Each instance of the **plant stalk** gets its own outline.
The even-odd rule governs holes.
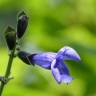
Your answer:
[[[12,50],[10,55],[9,56],[8,64],[6,70],[4,78],[7,78],[8,79],[10,75],[11,71],[10,73],[11,69],[13,60],[14,58],[15,48],[15,46],[13,50]],[[4,87],[6,84],[7,83],[1,82],[0,91],[0,96],[2,95]]]

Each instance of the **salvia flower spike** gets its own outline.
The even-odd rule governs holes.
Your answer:
[[[57,82],[57,83],[61,84],[59,83],[63,83],[62,82],[67,84],[71,82],[73,79],[70,75],[69,69],[68,68],[64,61],[67,60],[73,60],[78,61],[80,60],[80,56],[78,54],[73,48],[66,46],[62,48],[56,53],[52,52],[48,52],[35,54],[28,55],[26,54],[25,56],[26,51],[25,53],[23,50],[23,53],[24,55],[21,55],[21,58],[19,54],[19,57],[20,59],[24,61],[23,58],[26,58],[31,64],[35,64],[40,66],[46,69],[52,70],[51,71],[53,75],[53,76]]]
[[[7,44],[7,45],[9,49],[9,50],[13,50],[16,44],[16,34],[15,29],[10,26],[8,26],[5,31],[5,37]]]
[[[26,30],[28,23],[28,18],[24,11],[23,11],[18,14],[18,18],[16,19],[18,19],[17,24],[17,37],[20,39],[24,34]]]

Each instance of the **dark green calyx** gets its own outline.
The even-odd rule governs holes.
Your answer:
[[[31,54],[23,51],[20,51],[18,54],[19,59],[20,59],[25,63],[29,65],[31,64],[27,57]]]
[[[20,38],[23,36],[26,30],[28,23],[28,18],[24,11],[23,11],[21,12],[20,12],[18,16],[17,27],[17,37]]]
[[[7,45],[9,49],[9,50],[13,50],[16,45],[16,34],[15,29],[10,26],[8,26],[5,31],[5,37],[7,44]]]

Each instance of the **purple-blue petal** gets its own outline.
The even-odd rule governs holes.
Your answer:
[[[57,54],[58,53],[49,52],[45,52],[47,53],[40,53],[33,56],[33,55],[28,56],[28,59],[30,62],[40,66],[46,69],[50,69],[51,67],[51,63],[55,58]]]
[[[66,84],[71,82],[73,79],[73,78],[69,76],[69,71],[67,67],[63,62],[63,60],[59,61],[55,59],[55,61],[54,59],[51,65],[51,67],[52,73],[55,79],[58,83],[62,83],[62,82],[66,83]],[[54,66],[57,64],[57,67]]]
[[[61,75],[62,84],[63,83],[68,84],[74,79],[68,75]]]
[[[57,55],[57,59],[59,56],[60,59],[67,60],[80,60],[80,56],[79,55],[73,48],[66,46],[62,48],[58,51]]]

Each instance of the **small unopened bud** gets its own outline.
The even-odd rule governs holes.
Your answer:
[[[19,13],[18,17],[17,28],[17,37],[20,38],[21,38],[26,30],[28,23],[28,18],[24,11],[20,12],[22,13]]]
[[[8,45],[9,50],[13,50],[16,44],[16,34],[15,29],[14,29],[10,26],[8,26],[5,32],[5,38],[7,43],[7,47]]]

